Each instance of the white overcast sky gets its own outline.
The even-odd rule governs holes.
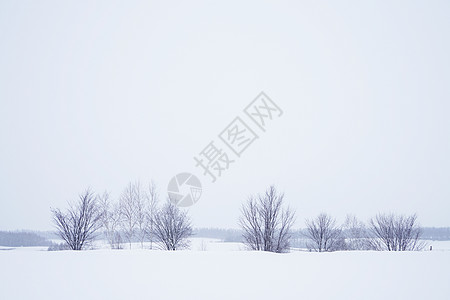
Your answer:
[[[130,181],[145,183],[153,179],[164,197],[170,177],[181,172],[193,172],[203,183],[203,195],[199,202],[189,209],[194,225],[200,227],[237,227],[240,205],[251,194],[263,191],[272,183],[285,192],[286,200],[297,212],[297,227],[304,227],[304,220],[324,211],[342,220],[348,212],[365,220],[379,212],[418,213],[420,222],[427,226],[450,226],[450,1],[94,1],[22,1],[2,0],[0,4],[0,229],[52,229],[50,207],[64,207],[88,186],[98,193],[108,190],[115,199]],[[227,126],[260,91],[264,91],[285,111],[213,185],[195,166],[194,157]]]

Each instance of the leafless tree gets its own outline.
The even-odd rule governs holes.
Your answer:
[[[112,249],[122,249],[122,236],[120,230],[122,220],[122,216],[119,204],[112,202],[108,193],[106,192],[101,196],[99,198],[99,205],[101,210],[102,218],[101,218],[104,234],[109,244]]]
[[[310,239],[310,243],[308,243],[308,248],[315,251],[320,252],[332,251],[339,250],[343,247],[343,238],[341,234],[341,230],[336,224],[336,220],[330,216],[324,213],[320,213],[315,219],[311,220],[306,220],[307,229],[306,236]]]
[[[139,182],[134,184],[134,202],[136,214],[136,235],[141,245],[141,248],[144,248],[144,242],[146,237],[147,231],[147,205],[146,199],[147,197],[145,192],[143,191]]]
[[[243,231],[243,236],[244,242],[249,249],[275,252],[286,252],[290,250],[291,228],[295,220],[294,213],[289,207],[283,208],[283,204],[284,194],[279,194],[274,186],[270,186],[265,193],[249,198],[246,204],[241,207],[241,215],[239,223]]]
[[[111,219],[111,229],[110,244],[112,249],[121,249],[123,248],[122,243],[123,245],[123,235],[120,230],[122,222],[122,215],[121,211],[120,206],[118,203],[114,203],[111,210],[110,221]]]
[[[159,209],[154,218],[154,236],[157,243],[158,241],[160,249],[171,250],[176,250],[190,247],[188,239],[193,233],[191,223],[186,211],[180,210],[175,204],[168,200],[161,209]]]
[[[122,227],[125,237],[129,244],[131,250],[131,245],[134,237],[135,237],[138,224],[138,219],[136,194],[136,190],[138,187],[138,183],[130,183],[127,187],[123,192],[119,200],[120,204],[120,210],[122,218]]]
[[[52,209],[53,219],[59,235],[72,250],[82,250],[95,238],[97,230],[101,228],[101,219],[102,215],[97,203],[97,200],[93,193],[87,190],[82,194],[80,195],[79,200],[75,205],[69,205],[69,209],[65,213],[58,209]]]
[[[347,215],[344,223],[342,227],[342,232],[345,239],[345,250],[369,250],[373,249],[369,238],[369,234],[367,229],[364,223],[356,218],[356,216],[352,215]]]
[[[370,229],[373,236],[372,245],[377,250],[400,251],[404,251],[421,250],[425,247],[424,243],[420,241],[422,230],[417,221],[417,215],[415,214],[409,216],[389,214],[379,214],[370,220]]]
[[[105,191],[104,194],[98,197],[98,203],[101,214],[101,221],[103,232],[105,236],[108,241],[110,240],[109,236],[111,231],[110,226],[110,222],[111,206],[109,193]]]
[[[154,220],[158,207],[159,197],[155,183],[151,181],[148,187],[148,189],[146,195],[147,208],[146,215],[146,236],[147,238],[150,242],[150,249],[154,248],[153,247],[154,235]]]

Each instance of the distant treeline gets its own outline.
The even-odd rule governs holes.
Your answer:
[[[214,238],[219,239],[226,242],[238,242],[242,241],[242,231],[235,229],[205,228],[198,228],[194,230],[194,237]],[[450,227],[422,227],[423,232],[421,238],[421,239],[426,240],[438,240],[443,241],[450,240]],[[306,231],[304,228],[299,230],[294,230],[292,233],[294,239],[300,239],[300,240],[305,238]]]
[[[439,228],[431,227],[423,227],[423,233],[421,237],[422,239],[427,240],[439,240],[443,241],[446,240],[450,240],[450,227]]]
[[[42,246],[47,246],[51,245],[51,242],[42,236],[34,232],[16,231],[0,231],[0,246],[13,247],[19,247]]]
[[[194,229],[194,233],[193,237],[212,238],[219,239],[225,242],[241,242],[242,240],[242,230],[232,229],[208,228],[196,228],[198,229]]]

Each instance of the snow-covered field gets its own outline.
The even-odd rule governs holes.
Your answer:
[[[0,299],[187,299],[378,299],[450,299],[450,259],[449,242],[435,242],[434,251],[414,252],[350,252],[314,253],[295,251],[288,254],[282,254],[242,251],[239,244],[222,243],[209,239],[198,239],[193,241],[192,250],[172,252],[135,249],[131,250],[96,250],[76,252],[70,251],[46,251],[42,248],[22,248],[0,251]]]

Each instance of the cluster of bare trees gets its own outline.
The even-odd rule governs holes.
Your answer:
[[[76,205],[70,205],[66,213],[58,209],[53,209],[54,222],[60,236],[69,247],[74,250],[85,249],[97,237],[99,232],[103,229],[103,234],[112,249],[122,249],[124,242],[128,243],[130,250],[133,242],[138,242],[143,249],[145,242],[149,242],[149,249],[153,248],[154,242],[158,248],[169,250],[175,250],[188,247],[187,238],[193,234],[190,220],[185,211],[182,211],[168,200],[163,206],[159,207],[159,198],[156,187],[153,182],[144,187],[138,182],[128,184],[117,201],[113,201],[107,192],[101,195],[96,195],[89,191],[82,194]]]
[[[139,182],[135,182],[128,185],[121,194],[117,202],[112,201],[107,193],[103,194],[100,198],[99,204],[101,208],[102,216],[101,221],[105,236],[112,249],[121,249],[124,242],[128,243],[130,249],[133,242],[139,242],[143,249],[144,241],[150,241],[152,247],[153,237],[152,225],[158,202],[158,197],[154,183],[150,183],[145,189]]]
[[[420,239],[422,230],[417,221],[417,216],[414,214],[409,216],[389,214],[379,214],[369,220],[368,226],[352,215],[348,215],[345,222],[342,226],[338,226],[335,219],[324,213],[322,213],[314,219],[306,221],[306,237],[311,241],[308,245],[309,250],[319,252],[343,250],[362,250],[393,251],[408,251],[421,250],[426,246]]]
[[[421,250],[425,246],[420,240],[422,230],[418,224],[416,215],[409,216],[389,214],[379,214],[370,220],[367,225],[352,215],[348,215],[344,223],[340,226],[334,217],[322,212],[315,218],[306,220],[306,229],[302,235],[308,239],[306,246],[310,251],[325,252],[343,250],[380,250],[396,251]],[[241,216],[238,222],[242,230],[243,242],[249,249],[274,252],[288,252],[290,248],[295,212],[283,204],[284,194],[277,192],[275,187],[271,186],[262,194],[251,196],[241,209]]]

